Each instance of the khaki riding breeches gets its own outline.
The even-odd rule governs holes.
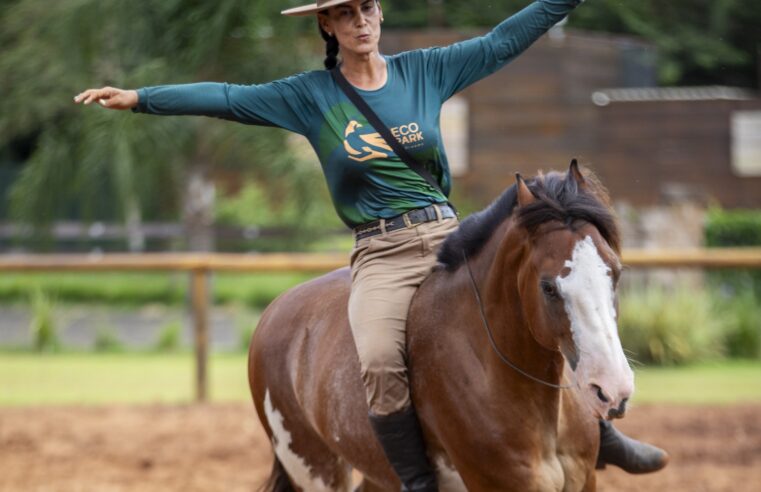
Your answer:
[[[361,366],[361,375],[365,386],[369,412],[375,415],[384,416],[401,410],[411,405],[406,356],[406,321],[411,300],[417,289],[436,265],[438,248],[448,234],[458,227],[458,219],[441,219],[361,239],[356,242],[351,258],[351,270],[352,282],[349,304],[349,319]]]

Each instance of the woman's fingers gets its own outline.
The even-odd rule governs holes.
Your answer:
[[[75,102],[78,103],[86,102],[89,97],[95,90],[96,89],[90,89],[81,93],[74,98]]]
[[[108,99],[114,95],[118,93],[118,91],[109,87],[98,89],[90,89],[83,92],[75,97],[74,100],[77,103],[83,103],[86,105],[88,105],[95,101],[103,99]]]
[[[91,96],[98,90],[95,89],[90,89],[81,93],[74,98],[75,103],[80,103],[89,104]]]

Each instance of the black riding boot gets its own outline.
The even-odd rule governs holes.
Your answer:
[[[392,467],[402,482],[402,491],[417,492],[438,492],[435,473],[427,457],[421,429],[414,408],[411,406],[403,410],[387,416],[377,416],[370,414],[369,419],[377,437]]]
[[[597,465],[597,469],[604,469],[606,464],[616,465],[629,473],[636,474],[655,472],[665,467],[669,459],[668,454],[663,450],[651,445],[643,443],[628,437],[613,427],[611,422],[604,420],[600,420],[600,447]]]

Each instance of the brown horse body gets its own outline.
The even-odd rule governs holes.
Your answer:
[[[513,208],[530,208],[537,200],[522,181],[501,198],[510,209],[476,249],[449,244],[449,265],[435,270],[420,288],[410,308],[407,333],[412,397],[425,433],[431,459],[438,472],[441,491],[586,491],[595,489],[595,465],[599,435],[597,422],[608,410],[591,411],[590,398],[600,397],[610,408],[623,410],[627,396],[605,398],[600,394],[617,395],[611,384],[585,381],[571,389],[558,389],[527,378],[502,361],[498,350],[521,370],[552,385],[576,380],[578,371],[568,368],[588,359],[579,334],[572,332],[572,312],[553,301],[554,296],[543,277],[568,275],[580,243],[594,244],[604,263],[617,272],[617,240],[591,223],[574,216],[564,223],[551,219],[528,225],[514,217]],[[252,394],[259,417],[273,443],[276,461],[268,490],[351,491],[351,469],[363,473],[362,491],[399,490],[399,484],[370,428],[359,366],[346,313],[350,284],[349,269],[342,269],[297,287],[282,295],[265,311],[251,345],[249,367]],[[481,318],[476,288],[481,292],[483,309],[497,349],[491,346]],[[467,266],[455,257],[470,252]],[[583,373],[599,374],[585,366]]]

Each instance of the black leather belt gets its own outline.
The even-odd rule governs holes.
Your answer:
[[[401,229],[417,224],[438,220],[438,216],[436,212],[436,207],[440,210],[442,219],[447,218],[455,218],[457,213],[448,205],[442,204],[440,205],[431,205],[427,207],[419,209],[415,209],[400,215],[385,220],[385,231],[389,232]],[[377,220],[360,225],[354,228],[355,239],[358,240],[383,233],[381,226],[381,220]]]

